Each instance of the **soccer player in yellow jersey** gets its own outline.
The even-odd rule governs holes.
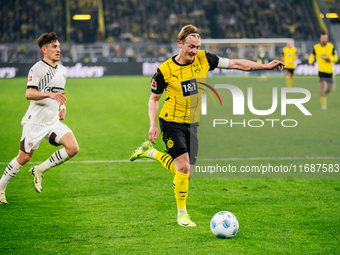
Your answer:
[[[173,184],[178,211],[177,217],[177,221],[180,226],[189,227],[196,227],[195,223],[191,221],[186,209],[186,202],[189,180],[193,173],[197,155],[198,149],[197,129],[200,116],[200,93],[198,88],[200,79],[204,79],[209,71],[218,68],[228,68],[248,71],[263,70],[271,70],[275,69],[282,70],[284,66],[283,62],[275,60],[267,64],[261,64],[247,60],[239,60],[222,58],[216,55],[200,50],[201,42],[201,37],[200,32],[194,25],[187,25],[180,30],[177,40],[178,41],[179,53],[161,64],[152,79],[151,86],[151,94],[148,105],[150,122],[149,137],[150,141],[146,141],[138,148],[133,153],[130,158],[131,161],[141,158],[151,158],[157,160],[168,170],[174,175]],[[166,97],[164,105],[159,115],[159,121],[162,134],[162,138],[165,143],[168,154],[163,153],[154,149],[152,145],[155,141],[159,132],[157,124],[157,118],[159,107],[159,101],[165,89]]]
[[[320,37],[320,43],[313,46],[313,51],[309,57],[309,61],[308,61],[310,65],[314,65],[315,56],[318,63],[320,90],[320,96],[321,108],[325,110],[327,109],[327,104],[326,95],[330,92],[333,81],[333,67],[332,62],[338,62],[338,57],[333,44],[328,42],[328,36],[326,32],[322,31]],[[328,84],[325,91],[324,83]]]
[[[282,53],[282,61],[283,61],[285,65],[286,77],[286,83],[287,87],[292,87],[293,83],[293,78],[295,67],[295,59],[297,59],[297,55],[296,54],[297,50],[294,46],[293,44],[293,40],[289,40],[287,43],[287,46],[283,48]]]

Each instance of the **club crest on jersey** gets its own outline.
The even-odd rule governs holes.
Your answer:
[[[28,145],[29,147],[33,147],[33,143],[31,141]]]
[[[167,142],[167,146],[168,148],[172,148],[174,146],[174,142],[173,141],[171,138],[168,138]]]
[[[157,90],[157,82],[153,79],[151,84],[151,88],[154,90]]]
[[[197,75],[198,74],[201,72],[201,68],[200,70],[198,63],[197,65],[192,66],[194,67],[194,71]]]

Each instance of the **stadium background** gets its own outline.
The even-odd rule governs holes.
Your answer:
[[[202,29],[203,39],[231,38],[236,39],[253,38],[262,39],[263,45],[268,54],[268,60],[279,59],[284,43],[270,45],[265,39],[286,38],[293,38],[298,49],[299,65],[296,74],[317,74],[317,69],[305,65],[313,45],[318,42],[320,29],[328,31],[330,38],[336,48],[340,48],[340,22],[339,16],[340,2],[335,0],[296,0],[280,1],[276,0],[216,1],[160,1],[156,2],[149,0],[140,1],[126,0],[113,1],[107,0],[82,0],[32,1],[15,0],[17,1],[0,1],[0,77],[7,78],[26,75],[31,64],[39,60],[42,56],[35,42],[38,36],[45,32],[56,31],[62,44],[62,63],[69,68],[68,77],[96,77],[104,75],[151,75],[159,63],[176,54],[177,49],[176,38],[177,32],[183,25],[191,23]],[[248,44],[243,50],[238,43],[211,46],[203,43],[202,48],[225,57],[245,58],[256,60],[259,43]],[[91,20],[74,20],[76,14],[90,14]],[[335,73],[340,73],[340,67],[336,66]]]

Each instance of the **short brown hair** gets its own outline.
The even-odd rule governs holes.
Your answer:
[[[179,33],[177,39],[177,41],[185,41],[186,37],[190,36],[194,36],[198,38],[201,38],[201,32],[198,28],[193,25],[190,24],[183,27]]]
[[[38,46],[41,48],[46,44],[49,44],[50,43],[58,40],[58,38],[55,32],[51,32],[49,33],[45,33],[40,36],[37,41]]]
[[[320,32],[320,36],[323,35],[327,35],[327,32],[325,30],[321,30]]]

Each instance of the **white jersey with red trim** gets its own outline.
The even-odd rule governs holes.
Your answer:
[[[54,67],[42,60],[36,63],[30,70],[28,76],[27,88],[36,88],[40,92],[51,92],[55,93],[64,91],[66,80],[66,69],[63,65],[58,64]],[[51,125],[59,120],[59,103],[55,100],[48,98],[40,100],[31,100],[30,105],[25,115],[22,120],[21,124],[31,123],[29,124],[47,125]]]

